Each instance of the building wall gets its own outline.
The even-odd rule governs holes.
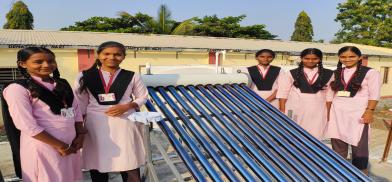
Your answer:
[[[61,74],[61,77],[67,79],[70,84],[73,85],[76,78],[77,78],[78,68],[78,60],[77,51],[75,50],[65,50],[57,49],[59,50],[53,49],[51,50],[56,54],[56,58],[59,70]]]
[[[0,67],[4,68],[15,67],[16,69],[16,52],[20,49],[0,49]]]
[[[369,61],[369,62],[368,66],[373,68],[377,70],[381,73],[381,79],[383,79],[384,71],[386,69],[382,69],[382,67],[389,67],[388,83],[386,84],[382,84],[381,91],[381,96],[392,96],[392,60],[388,60],[390,61]]]
[[[178,52],[178,53],[174,51],[170,52],[144,51],[137,51],[135,56],[135,51],[128,51],[126,58],[121,65],[121,67],[135,71],[139,72],[140,67],[142,67],[149,63],[153,66],[157,66],[178,65],[193,65],[208,64],[208,53],[203,54],[198,52]]]
[[[76,78],[78,70],[78,63],[77,54],[76,50],[62,49],[51,49],[55,54],[56,56],[56,60],[62,77],[66,79],[72,83]],[[0,67],[5,68],[16,68],[17,66],[16,61],[16,57],[17,51],[20,49],[0,49]]]
[[[121,66],[126,69],[144,73],[144,67],[146,63],[150,63],[152,67],[157,66],[168,66],[173,65],[180,66],[203,65],[208,65],[209,61],[208,52],[197,52],[153,51],[136,51],[128,50],[126,58]],[[77,49],[51,49],[56,53],[56,58],[62,77],[68,80],[72,85],[78,74],[78,60]],[[389,78],[388,83],[382,85],[381,94],[383,96],[392,96],[392,58],[382,58],[371,56],[367,65],[381,72],[382,77],[384,75],[382,67],[389,67]],[[253,53],[244,53],[228,52],[226,55],[226,59],[220,63],[220,66],[227,67],[243,67],[257,64]],[[0,51],[0,67],[6,67],[4,68],[16,67],[16,52],[20,49],[8,49],[2,48]],[[298,56],[289,56],[285,54],[278,54],[272,64],[281,66],[290,65],[295,65],[295,61],[298,60]],[[329,56],[324,58],[324,63],[330,67],[336,66],[337,60],[337,56]]]

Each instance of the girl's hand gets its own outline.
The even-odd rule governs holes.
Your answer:
[[[75,153],[80,149],[83,147],[84,135],[85,134],[78,134],[72,142],[72,145],[71,145],[74,150],[74,154]]]
[[[131,109],[131,104],[118,104],[116,105],[115,105],[109,108],[105,113],[106,115],[111,116],[119,116],[126,112],[130,109]]]
[[[370,110],[367,109],[362,116],[362,123],[367,124],[373,122],[374,118],[373,117],[373,112],[374,111]]]
[[[269,97],[265,99],[267,102],[271,102],[275,100],[277,98],[271,97]]]
[[[279,110],[283,113],[285,113],[286,108],[285,107],[287,99],[280,98],[279,101]]]
[[[75,150],[73,149],[72,145],[64,144],[64,145],[56,150],[59,152],[61,156],[66,156],[70,154],[74,153]]]

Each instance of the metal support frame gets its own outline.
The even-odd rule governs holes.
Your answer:
[[[181,182],[185,182],[184,181],[180,173],[177,169],[174,164],[171,160],[169,156],[167,154],[165,150],[162,145],[158,142],[154,142],[154,145],[156,145],[160,153],[164,159],[165,163],[166,162],[173,173],[177,180],[177,181]]]
[[[162,145],[158,142],[152,142],[155,141],[150,139],[156,138],[153,136],[155,135],[151,135],[151,129],[153,125],[152,126],[152,122],[150,125],[144,125],[144,139],[143,137],[145,150],[147,154],[146,157],[146,164],[144,172],[143,171],[142,181],[157,182],[159,181],[157,173],[154,167],[154,161],[152,158],[152,145],[155,145],[174,175],[177,181],[182,182],[184,182],[183,178],[180,173],[177,169]]]
[[[146,179],[148,179],[148,181],[158,182],[159,181],[157,175],[156,171],[153,164],[152,157],[151,145],[150,132],[150,125],[144,125],[144,136],[143,138],[145,150],[147,154],[146,155],[146,164],[144,172],[142,177],[142,181],[147,181]]]
[[[326,146],[297,125],[289,118],[260,97],[243,84],[210,85],[153,87],[148,87],[149,93],[154,105],[150,101],[145,104],[149,111],[157,111],[156,106],[166,118],[157,124],[171,143],[196,181],[223,181],[227,180],[234,181],[255,181],[259,180],[268,181],[370,181],[370,179]],[[158,147],[161,153],[165,153],[163,148]],[[221,161],[224,156],[225,164]],[[165,160],[170,161],[165,155]]]
[[[385,121],[384,122],[386,125],[388,129],[389,130],[388,135],[385,146],[383,154],[381,161],[381,162],[385,162],[387,161],[390,148],[392,140],[392,122],[388,123],[389,122]]]

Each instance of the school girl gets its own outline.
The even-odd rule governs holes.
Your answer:
[[[48,49],[39,47],[28,47],[17,52],[17,62],[18,68],[24,78],[11,83],[3,90],[3,97],[9,112],[5,113],[11,117],[4,120],[9,125],[15,126],[20,132],[20,149],[14,150],[20,152],[20,157],[22,176],[24,182],[37,182],[48,181],[67,182],[80,180],[82,176],[80,156],[77,151],[82,147],[83,140],[83,136],[86,132],[83,127],[83,119],[73,94],[72,89],[66,80],[60,78],[60,74],[57,67],[54,53]]]
[[[140,181],[139,167],[145,163],[145,153],[143,145],[143,125],[129,121],[126,117],[139,108],[145,103],[148,97],[148,93],[139,75],[133,72],[120,68],[120,63],[125,59],[126,53],[125,47],[121,44],[117,42],[110,41],[101,44],[97,50],[98,58],[93,66],[89,69],[82,72],[76,82],[74,91],[76,96],[80,102],[82,112],[85,117],[85,123],[86,127],[89,132],[86,136],[82,153],[83,161],[83,168],[89,170],[93,181],[108,181],[108,172],[120,172],[124,181]]]
[[[270,64],[274,59],[276,55],[275,52],[269,49],[263,49],[256,52],[255,56],[257,61],[258,61],[258,65],[252,66],[247,68],[252,81],[250,88],[261,97],[272,104],[277,108],[279,107],[279,103],[276,97],[277,90],[279,83],[279,81],[283,75],[283,70],[279,67],[271,65]]]
[[[290,70],[290,72],[286,74],[278,89],[277,98],[279,98],[279,109],[291,116],[294,121],[312,135],[318,139],[322,139],[324,134],[327,121],[328,111],[332,101],[333,93],[328,86],[332,80],[333,71],[323,68],[322,60],[323,54],[319,49],[313,48],[309,48],[302,51],[300,56],[301,60],[299,64],[298,68]]]
[[[331,138],[332,148],[343,157],[347,159],[348,151],[348,145],[351,145],[352,151],[352,164],[368,175],[368,163],[369,153],[368,148],[369,126],[368,124],[373,121],[373,113],[380,97],[380,92],[381,84],[380,73],[374,69],[362,65],[361,52],[357,47],[351,46],[347,46],[342,48],[338,51],[339,61],[337,68],[334,73],[335,79],[331,84],[332,89],[336,92],[332,104],[329,123],[327,128],[326,137]]]

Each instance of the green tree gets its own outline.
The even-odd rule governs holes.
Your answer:
[[[308,16],[306,12],[302,11],[303,12],[300,12],[295,23],[295,29],[291,37],[291,40],[294,41],[311,42],[313,39],[313,35],[314,35],[310,17]]]
[[[159,7],[156,20],[152,22],[153,28],[153,33],[160,34],[169,34],[184,35],[191,31],[192,31],[194,25],[193,20],[194,22],[194,18],[189,19],[182,22],[176,22],[176,21],[172,19],[170,9],[164,4],[163,4]]]
[[[191,34],[195,26],[195,24],[194,22],[196,18],[195,17],[186,20],[182,22],[176,22],[174,25],[175,28],[171,31],[171,34],[174,35],[184,35]]]
[[[171,13],[166,5],[161,5],[158,11],[158,15],[156,19],[146,14],[138,13],[132,15],[127,12],[123,11],[118,12],[118,18],[100,17],[92,17],[86,20],[79,22],[77,22],[73,25],[66,27],[59,29],[65,31],[83,31],[106,32],[133,33],[144,33],[167,34],[172,34],[183,35],[192,30],[193,24],[193,18],[186,20],[183,22],[177,22],[171,19]]]
[[[63,28],[60,30],[75,31],[86,31],[109,32],[138,33],[170,34],[177,35],[195,35],[204,36],[227,37],[249,38],[260,39],[274,39],[276,36],[265,30],[265,25],[256,24],[256,25],[241,27],[240,22],[247,16],[243,15],[236,17],[229,16],[221,19],[215,15],[211,16],[206,16],[202,18],[194,17],[181,22],[177,22],[171,18],[171,13],[167,6],[161,5],[158,11],[158,15],[155,19],[146,14],[138,13],[133,15],[123,11],[118,13],[119,18],[99,17],[92,17],[84,21],[78,22],[71,26]]]
[[[163,4],[161,5],[160,5],[156,22],[156,27],[157,33],[165,34],[169,34],[171,31],[173,27],[176,22],[172,20],[171,16],[171,12],[168,7],[164,4]]]
[[[18,1],[14,3],[12,8],[6,15],[6,20],[7,20],[3,27],[5,29],[33,29],[33,16],[31,12],[29,10],[26,4],[25,5],[22,1]]]
[[[138,13],[133,16],[125,12],[118,12],[119,18],[99,17],[92,17],[84,21],[78,22],[71,26],[61,28],[62,31],[84,31],[105,32],[131,33],[153,33],[152,22],[153,22],[153,18],[146,14]]]
[[[196,24],[193,28],[191,35],[207,36],[222,37],[245,38],[264,39],[274,39],[276,36],[265,30],[265,25],[257,24],[258,25],[247,26],[241,27],[240,23],[247,15],[242,15],[235,17],[231,16],[225,17],[221,19],[217,17],[217,14],[212,16],[205,16],[202,18],[195,18]]]
[[[349,42],[369,45],[387,47],[392,47],[392,0],[348,0],[344,3],[339,3],[337,8],[339,11],[335,20],[341,24],[342,28],[335,34],[336,38],[333,42]]]

